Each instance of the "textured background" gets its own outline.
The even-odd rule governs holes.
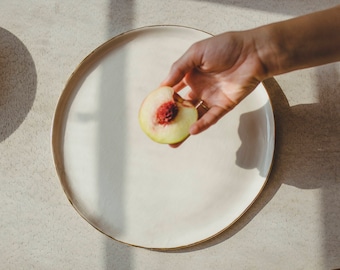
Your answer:
[[[100,0],[96,1],[36,0],[1,0],[0,7],[0,201],[0,269],[240,269],[331,269],[340,268],[340,145],[340,65],[337,63],[282,75],[266,82],[273,104],[277,125],[277,144],[272,173],[266,187],[258,200],[235,225],[211,241],[185,250],[169,252],[157,252],[128,246],[109,239],[94,229],[79,216],[66,199],[53,164],[50,142],[50,132],[55,106],[69,76],[84,57],[101,44],[119,33],[142,26],[165,24],[177,24],[201,29],[214,34],[229,30],[241,30],[289,18],[339,4],[334,0],[284,1],[276,0],[248,1],[244,0],[228,1],[171,0],[163,1],[141,0]]]

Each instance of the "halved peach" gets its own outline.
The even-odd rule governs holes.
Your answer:
[[[146,97],[141,106],[139,113],[139,122],[142,129],[151,139],[158,143],[171,144],[178,143],[186,139],[189,135],[189,129],[192,124],[198,120],[198,112],[194,105],[189,101],[183,99],[176,93],[172,87],[162,86],[153,91]]]

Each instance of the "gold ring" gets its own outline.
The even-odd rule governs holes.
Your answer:
[[[199,100],[197,104],[195,106],[197,110],[199,117],[200,119],[209,109],[208,105],[203,100]]]
[[[198,100],[200,101],[196,104],[195,108],[196,106],[196,109],[198,109],[202,108],[207,111],[209,110],[209,108],[205,101],[201,100]]]

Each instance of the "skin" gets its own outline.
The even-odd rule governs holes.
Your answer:
[[[197,134],[207,129],[236,106],[249,94],[254,90],[259,83],[270,77],[300,69],[321,65],[340,60],[340,5],[336,7],[284,21],[263,26],[245,31],[233,32],[227,32],[193,44],[172,66],[166,79],[160,84],[173,87],[177,92],[186,86],[190,86],[189,99],[203,99],[210,108],[190,129],[190,135]]]

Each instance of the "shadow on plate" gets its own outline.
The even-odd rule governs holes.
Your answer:
[[[32,106],[35,98],[37,85],[37,75],[35,65],[32,57],[25,45],[14,35],[8,31],[0,27],[0,142],[4,141],[7,138],[19,127],[26,117]]]

